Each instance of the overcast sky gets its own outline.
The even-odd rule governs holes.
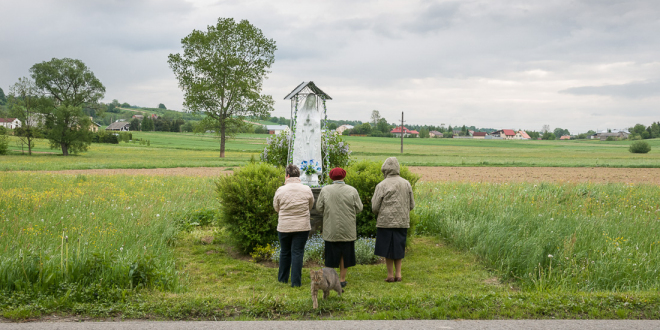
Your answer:
[[[311,80],[334,99],[328,103],[328,118],[368,121],[372,110],[377,109],[390,123],[398,119],[404,110],[408,124],[474,125],[480,127],[540,130],[544,124],[568,129],[573,133],[609,128],[622,128],[660,120],[660,3],[656,1],[582,0],[522,1],[470,0],[452,1],[292,1],[66,0],[4,1],[0,16],[0,86],[5,92],[37,62],[66,57],[83,60],[106,87],[105,102],[114,99],[142,106],[156,107],[160,102],[172,109],[182,109],[183,95],[167,62],[167,55],[181,51],[180,40],[194,29],[205,30],[220,17],[246,19],[276,41],[275,63],[263,90],[276,100],[274,115],[288,117],[290,104],[282,99],[301,82]]]

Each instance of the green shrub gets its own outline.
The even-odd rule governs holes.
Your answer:
[[[647,153],[651,151],[651,147],[650,146],[647,142],[643,141],[636,141],[631,144],[629,148],[629,152],[634,153]]]
[[[229,175],[222,177],[216,182],[218,198],[221,205],[221,223],[229,232],[234,244],[244,253],[250,253],[258,246],[263,246],[277,240],[277,214],[273,208],[273,199],[276,191],[284,182],[284,169],[263,163],[253,163],[234,171],[234,175]]]
[[[377,184],[381,182],[384,178],[381,170],[382,162],[375,162],[363,160],[355,163],[346,168],[347,174],[345,182],[357,189],[364,208],[357,216],[357,232],[358,236],[375,236],[376,232],[376,225],[377,219],[371,208],[371,201]],[[414,189],[415,185],[420,177],[410,172],[406,166],[401,166],[400,176],[408,180]],[[407,231],[412,234],[414,229]],[[411,227],[415,224],[411,223]]]
[[[4,155],[8,153],[9,139],[6,134],[6,130],[4,127],[0,127],[0,155]]]

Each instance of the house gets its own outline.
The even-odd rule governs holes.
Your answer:
[[[508,129],[501,129],[503,130],[499,130],[492,133],[492,135],[502,137],[500,138],[508,140],[513,139],[516,137],[516,133],[514,130]]]
[[[97,133],[101,125],[95,122],[94,122],[92,117],[89,117],[91,122],[91,124],[89,130],[92,132]]]
[[[520,138],[520,139],[527,140],[531,140],[531,138],[525,131],[521,130],[520,130],[517,135],[518,136],[519,134]]]
[[[476,139],[485,139],[488,134],[489,133],[483,132],[474,132],[473,134],[473,138]]]
[[[14,129],[20,127],[21,127],[21,121],[17,118],[0,118],[0,126],[2,126],[9,129]]]
[[[132,118],[135,119],[139,119],[137,120],[142,121],[144,119],[144,115],[133,115]]]
[[[285,125],[266,125],[266,130],[267,130],[269,134],[279,134],[284,131],[285,132],[287,132],[287,135],[290,131],[290,130],[289,126]]]
[[[418,131],[414,130],[408,130],[404,125],[403,127],[403,136],[406,137],[413,135],[418,135],[419,133]],[[392,130],[389,132],[392,134],[396,137],[401,137],[402,131],[402,126],[397,126],[399,127],[396,127]]]
[[[342,135],[345,130],[349,130],[354,128],[354,126],[346,124],[338,127],[336,129],[337,134]]]
[[[564,135],[560,137],[560,140],[570,140],[571,138],[571,136],[569,135]]]
[[[606,141],[609,137],[615,138],[613,139],[618,140],[626,139],[629,137],[630,133],[626,131],[621,130],[621,131],[614,132],[614,131],[610,133],[598,133],[596,134],[596,138],[598,138],[602,141]]]
[[[443,137],[443,133],[433,130],[435,131],[430,131],[429,133],[429,137],[434,138],[438,138]]]
[[[128,122],[122,121],[118,121],[113,123],[106,127],[106,131],[129,131],[130,123]]]

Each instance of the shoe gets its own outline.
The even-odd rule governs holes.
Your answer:
[[[395,277],[394,280],[396,282],[401,282],[402,281],[402,277]]]
[[[395,282],[395,278],[391,277],[387,277],[385,280],[385,282],[391,282],[389,283],[394,282]]]
[[[347,282],[345,281],[341,282],[340,283],[341,287],[344,288],[347,284]]]

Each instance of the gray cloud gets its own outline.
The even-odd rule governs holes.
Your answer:
[[[303,80],[314,80],[335,99],[329,104],[330,118],[368,120],[371,109],[379,109],[386,118],[393,119],[403,110],[410,123],[450,124],[540,129],[542,124],[567,128],[573,132],[629,122],[655,121],[660,77],[660,43],[653,31],[660,31],[660,7],[651,1],[637,0],[623,1],[561,0],[540,2],[483,0],[447,1],[409,0],[404,1],[344,0],[317,2],[247,0],[243,1],[180,0],[102,1],[67,0],[63,1],[27,0],[4,3],[0,30],[11,32],[0,34],[0,84],[5,91],[34,64],[55,57],[71,57],[83,60],[107,87],[106,98],[153,106],[161,102],[174,109],[181,108],[182,94],[166,61],[168,53],[180,52],[180,40],[194,29],[203,30],[221,17],[247,19],[277,42],[276,62],[263,88],[277,100],[275,115],[284,116],[289,113],[288,104],[280,99]],[[575,95],[613,95],[603,103]],[[635,109],[622,115],[622,109]]]
[[[625,84],[596,86],[588,86],[574,87],[559,91],[561,93],[576,95],[596,95],[635,99],[654,97],[660,96],[660,81],[653,81],[649,82],[633,82]]]

